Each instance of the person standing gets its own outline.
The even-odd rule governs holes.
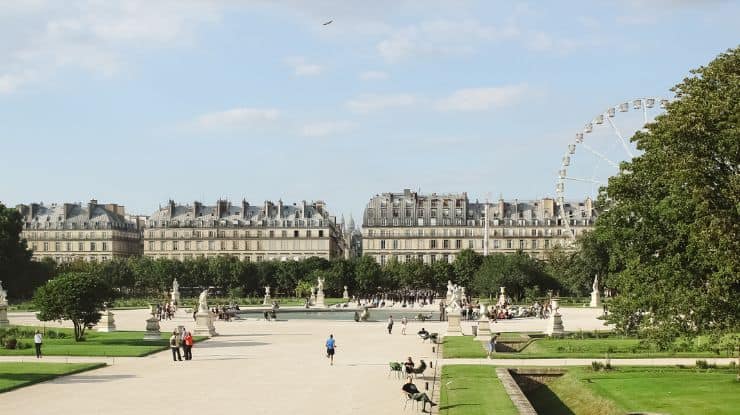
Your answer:
[[[185,360],[192,360],[192,355],[193,339],[192,334],[188,331],[185,335],[184,340]]]
[[[40,331],[36,330],[34,337],[35,353],[36,351],[36,358],[41,358],[42,356],[41,349],[43,341],[42,335]]]
[[[387,328],[388,330],[388,331],[389,336],[392,332],[393,325],[394,323],[392,315],[390,316],[389,316]]]
[[[406,330],[408,321],[406,317],[402,317],[402,322],[401,320],[402,328],[402,335],[406,335]]]
[[[492,356],[496,351],[496,346],[497,340],[500,334],[501,333],[497,333],[493,335],[492,334],[488,347],[488,358],[490,359]]]
[[[333,365],[334,356],[336,347],[337,347],[333,334],[330,334],[329,338],[326,341],[326,348],[327,356],[330,360],[330,364]]]
[[[183,361],[180,352],[180,337],[176,329],[172,334],[169,340],[169,343],[173,358],[173,361]]]

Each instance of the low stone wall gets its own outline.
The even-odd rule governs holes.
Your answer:
[[[504,368],[496,368],[497,377],[498,377],[511,400],[521,415],[537,415],[536,411],[520,388],[508,369]]]

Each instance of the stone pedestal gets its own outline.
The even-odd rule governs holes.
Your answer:
[[[271,298],[269,294],[266,294],[263,299],[263,305],[270,305],[271,303]]]
[[[602,301],[601,303],[600,293],[597,291],[593,291],[591,294],[590,308],[591,307],[595,308],[602,307]]]
[[[556,337],[564,335],[564,327],[562,317],[559,313],[559,306],[557,297],[551,300],[552,311],[550,316],[547,321],[547,326],[545,330],[545,334]]]
[[[180,292],[178,291],[173,291],[171,294],[171,302],[176,305],[179,306],[181,305],[181,299]]]
[[[480,316],[478,320],[478,324],[476,340],[483,341],[489,341],[491,335],[489,318],[486,315],[487,309],[485,305],[481,305],[480,310]]]
[[[463,335],[460,323],[461,319],[461,314],[459,308],[454,310],[447,310],[447,317],[448,325],[447,329],[446,336],[461,336]]]
[[[194,330],[193,335],[200,336],[217,336],[217,335],[213,321],[213,315],[208,311],[199,311],[196,315],[196,325]]]
[[[323,291],[319,291],[316,296],[315,302],[315,306],[318,307],[324,308],[325,306],[325,300],[324,293]]]
[[[114,314],[107,309],[102,312],[101,320],[97,323],[96,330],[99,332],[112,332],[116,331],[115,321],[114,318]],[[156,328],[159,330],[159,327]]]
[[[152,341],[158,341],[162,339],[160,329],[159,320],[153,316],[146,320],[146,332],[143,340]]]
[[[0,328],[5,328],[9,327],[10,324],[7,315],[7,304],[0,304]]]

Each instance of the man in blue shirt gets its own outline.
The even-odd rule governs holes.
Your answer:
[[[326,340],[327,358],[330,358],[331,365],[333,365],[333,361],[335,352],[335,348],[337,347],[335,343],[335,339],[333,338],[333,334],[330,334],[329,338]]]

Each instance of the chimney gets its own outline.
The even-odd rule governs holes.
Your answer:
[[[176,208],[175,202],[171,199],[168,202],[168,211],[169,217],[170,219],[175,216]]]
[[[589,195],[586,200],[585,203],[586,214],[588,218],[592,217],[593,213],[593,202]]]
[[[245,219],[247,218],[247,212],[249,207],[249,203],[244,199],[242,201],[242,218]]]
[[[503,199],[503,198],[500,197],[498,203],[498,209],[499,215],[502,219],[505,218],[505,203]]]
[[[64,203],[63,208],[63,219],[66,220],[71,216],[71,212],[75,205],[70,203]]]
[[[277,207],[277,216],[278,218],[282,218],[283,210],[283,203],[281,199],[279,199]]]
[[[217,201],[216,212],[216,216],[219,218],[223,217],[228,211],[228,203],[226,200],[220,199]]]
[[[319,200],[315,202],[315,204],[317,212],[318,212],[323,215],[324,211],[325,204],[324,201]]]
[[[270,208],[272,204],[270,201],[266,200],[264,202],[263,213],[265,218],[269,218],[270,214]]]
[[[192,210],[192,214],[194,218],[197,218],[198,217],[202,206],[200,202],[196,201],[193,202]]]
[[[92,219],[94,210],[98,205],[98,201],[95,199],[91,199],[89,203],[88,204],[88,219]]]

